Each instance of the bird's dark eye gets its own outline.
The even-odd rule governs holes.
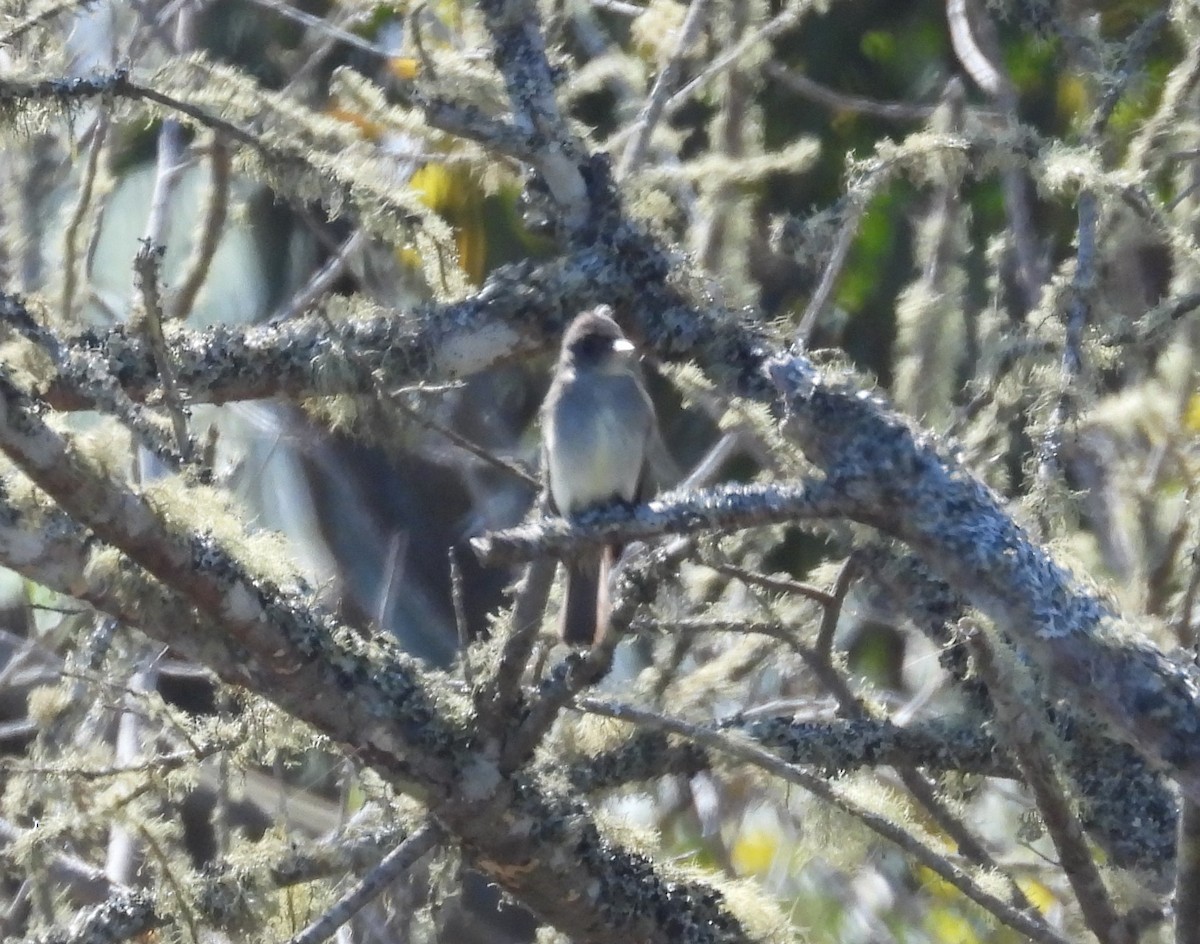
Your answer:
[[[598,361],[612,349],[612,339],[599,334],[592,333],[581,336],[572,346],[572,351],[577,358],[587,361]]]

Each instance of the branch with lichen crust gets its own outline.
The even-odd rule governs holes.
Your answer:
[[[970,871],[933,849],[932,845],[884,816],[857,803],[821,778],[784,761],[764,749],[735,737],[677,718],[625,704],[591,699],[579,699],[576,706],[581,710],[687,737],[712,750],[724,753],[797,785],[864,824],[868,828],[900,847],[903,851],[945,880],[1001,922],[1019,931],[1040,944],[1067,944],[1066,940],[1046,924],[1039,915],[1027,913],[998,898],[976,880]]]
[[[805,361],[797,360],[797,378],[783,383],[795,415],[789,428],[813,461],[845,480],[848,468],[838,452],[858,451],[854,488],[869,488],[874,500],[856,495],[858,517],[909,543],[961,596],[985,610],[1004,609],[996,623],[1043,656],[1046,680],[1069,689],[1143,754],[1182,773],[1190,791],[1200,785],[1200,718],[1187,680],[1151,646],[1125,637],[1114,612],[1076,582],[1018,528],[993,495],[964,470],[942,463],[934,443],[917,437],[893,415],[849,385],[827,385]],[[476,296],[455,305],[428,306],[403,319],[395,317],[349,322],[336,328],[346,340],[330,345],[325,323],[308,319],[297,324],[248,330],[216,329],[175,340],[170,351],[180,384],[194,401],[220,401],[275,392],[332,393],[363,383],[361,363],[377,365],[386,377],[413,381],[462,376],[522,352],[543,349],[582,301],[623,300],[635,292],[641,304],[629,310],[639,334],[665,359],[692,358],[726,391],[770,403],[776,396],[762,369],[773,350],[758,328],[718,308],[696,307],[662,282],[670,265],[651,241],[625,232],[625,247],[592,247],[543,266],[523,265],[504,268]],[[141,395],[155,382],[152,361],[146,348],[118,331],[88,342]],[[348,365],[345,350],[360,351],[364,360]],[[569,529],[563,524],[558,546],[570,545]],[[805,413],[810,431],[801,431],[794,418]],[[65,392],[52,387],[51,402],[60,402]],[[858,425],[839,429],[844,414]],[[905,473],[923,476],[919,482],[905,483]],[[800,387],[813,390],[797,399]]]
[[[0,560],[35,582],[88,601],[214,671],[226,682],[249,687],[346,747],[397,787],[426,799],[433,814],[456,837],[474,866],[564,933],[603,944],[626,944],[630,939],[675,944],[682,926],[696,944],[748,944],[750,938],[717,889],[692,881],[669,879],[645,857],[608,842],[582,804],[546,790],[519,772],[504,778],[470,731],[452,723],[445,708],[456,696],[392,646],[378,640],[367,642],[337,627],[300,597],[251,578],[210,536],[180,531],[161,520],[144,498],[82,460],[65,439],[45,425],[27,398],[9,380],[0,377],[0,446],[60,507],[24,486],[0,487]],[[127,552],[114,552],[95,537]]]
[[[579,140],[573,135],[557,104],[553,72],[547,56],[544,30],[539,9],[532,0],[480,0],[479,5],[493,40],[492,58],[504,79],[517,126],[532,133],[540,143],[528,157],[542,175],[569,228],[574,229],[582,225],[593,208],[585,175],[586,155]]]
[[[641,541],[669,534],[693,534],[703,532],[726,532],[761,525],[845,516],[851,505],[818,482],[809,484],[727,485],[705,490],[668,493],[643,505],[602,507],[566,519],[550,518],[472,539],[471,545],[482,562],[489,565],[537,558],[569,556],[587,546]]]
[[[1200,798],[1200,703],[1194,683],[1153,646],[1139,638],[1096,593],[1085,588],[1017,525],[994,493],[952,459],[944,457],[935,439],[914,429],[877,398],[825,377],[804,358],[779,358],[768,369],[786,407],[785,431],[825,473],[828,488],[854,500],[849,516],[904,541],[941,577],[1034,658],[1045,684],[1053,684],[1060,698],[1067,691],[1076,710],[1095,713],[1121,738],[1168,771],[1187,795]]]
[[[981,731],[977,721],[935,719],[901,727],[885,719],[864,718],[809,722],[788,716],[769,716],[741,719],[737,717],[720,722],[720,729],[736,731],[779,754],[786,762],[832,776],[868,767],[907,765],[936,771],[1009,778],[1019,775],[1014,764],[990,736]],[[638,729],[627,741],[602,753],[567,765],[567,777],[574,788],[587,792],[609,789],[671,775],[690,776],[714,766],[714,759],[702,748],[685,740],[671,740],[661,731]]]
[[[67,929],[51,932],[41,939],[46,944],[93,944],[98,941],[119,942],[147,935],[164,922],[155,912],[153,898],[141,891],[126,890],[117,892],[109,899],[79,914]]]
[[[294,398],[370,391],[377,384],[395,387],[468,376],[500,362],[529,356],[548,347],[583,302],[598,303],[606,298],[611,284],[605,277],[587,281],[588,271],[605,272],[603,257],[595,248],[540,265],[519,263],[496,270],[477,294],[456,303],[426,303],[406,312],[388,312],[331,323],[327,317],[314,316],[261,326],[220,324],[196,332],[176,331],[165,342],[179,392],[191,403],[218,403],[283,395]],[[136,331],[120,326],[63,340],[82,368],[97,360],[107,373],[119,379],[127,396],[142,401],[161,385],[150,346]],[[49,405],[62,410],[89,409],[92,404],[76,392],[77,383],[70,376],[53,379],[44,395]]]

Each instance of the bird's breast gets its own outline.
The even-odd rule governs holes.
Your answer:
[[[548,416],[545,430],[551,494],[560,511],[568,513],[618,498],[629,501],[636,495],[642,471],[649,418],[648,409],[634,379],[604,378],[578,381],[566,386],[558,403]]]

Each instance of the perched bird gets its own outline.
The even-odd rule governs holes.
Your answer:
[[[610,307],[602,305],[576,316],[565,333],[553,378],[541,410],[544,467],[553,506],[564,517],[616,501],[639,503],[651,494],[650,465],[653,451],[662,449],[653,404],[643,384],[633,347],[612,317]],[[560,625],[563,641],[572,645],[590,645],[601,640],[607,629],[609,615],[608,578],[618,550],[609,546],[567,563],[567,584]]]

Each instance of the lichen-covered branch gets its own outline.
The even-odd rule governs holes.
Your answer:
[[[592,209],[585,172],[586,157],[580,144],[571,133],[557,103],[553,71],[547,55],[544,29],[537,5],[530,0],[481,0],[479,6],[493,40],[492,58],[503,76],[516,123],[537,137],[538,145],[530,156],[532,163],[541,173],[569,228],[574,229],[582,225]]]
[[[1081,585],[1016,523],[989,489],[953,460],[942,455],[933,438],[915,430],[878,400],[824,377],[802,358],[774,361],[770,371],[788,410],[785,428],[827,476],[827,487],[853,500],[857,508],[849,515],[909,544],[936,574],[992,619],[1015,644],[1030,651],[1043,678],[1059,693],[1070,692],[1074,706],[1104,719],[1112,731],[1169,772],[1189,796],[1200,796],[1200,706],[1194,684],[1153,646],[1139,638],[1096,593]]]
[[[727,532],[759,525],[830,518],[846,513],[836,497],[817,483],[810,485],[728,485],[706,490],[668,494],[640,506],[601,508],[569,519],[548,519],[474,539],[471,544],[482,561],[489,564],[526,560],[544,556],[566,556],[588,545],[644,540],[669,534],[691,534],[703,532]]]
[[[749,941],[746,931],[713,888],[663,877],[644,857],[608,842],[579,803],[544,790],[522,775],[501,778],[495,762],[446,714],[455,697],[393,647],[343,632],[294,593],[288,595],[246,573],[211,537],[175,529],[154,514],[144,499],[85,462],[35,415],[22,393],[6,380],[0,388],[0,446],[64,509],[41,503],[10,479],[0,497],[0,560],[38,583],[88,601],[213,670],[230,684],[248,686],[346,747],[399,788],[418,795],[461,844],[475,866],[547,920],[571,935],[602,942],[678,941],[679,927],[691,928],[688,938],[700,944]]]
[[[791,765],[757,746],[689,722],[624,704],[615,704],[594,699],[582,699],[579,706],[586,710],[690,738],[707,748],[724,753],[769,772],[783,780],[797,785],[859,820],[874,832],[896,844],[906,853],[937,874],[1000,921],[1042,944],[1067,944],[1065,940],[1040,919],[999,899],[977,882],[970,872],[935,851],[918,837],[880,814],[864,808],[839,792],[825,780]]]
[[[976,725],[952,720],[934,720],[901,727],[886,720],[867,718],[826,721],[809,721],[770,715],[762,718],[731,719],[721,722],[721,729],[734,730],[773,750],[790,763],[830,776],[878,766],[907,765],[937,771],[1009,778],[1017,777],[1017,768],[998,745]],[[573,786],[587,792],[613,788],[670,775],[690,776],[713,765],[713,760],[704,749],[685,740],[673,741],[660,732],[640,728],[628,741],[604,753],[571,764],[566,772]]]
[[[408,312],[377,311],[372,316],[332,322],[327,317],[308,317],[262,326],[217,325],[198,332],[174,332],[166,340],[166,351],[175,370],[177,388],[192,403],[218,403],[283,395],[294,398],[370,391],[380,384],[397,387],[441,379],[464,377],[498,363],[546,348],[576,312],[579,299],[603,300],[608,279],[588,281],[590,272],[604,272],[603,256],[593,249],[540,265],[521,263],[498,269],[478,293],[458,303],[428,303]],[[72,370],[83,373],[95,361],[120,381],[127,395],[139,401],[161,386],[150,347],[138,333],[123,326],[89,333],[65,342],[79,362]],[[88,409],[94,405],[79,393],[73,377],[54,379],[45,393],[46,402],[58,409]]]

